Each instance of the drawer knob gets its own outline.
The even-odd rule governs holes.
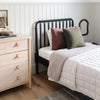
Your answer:
[[[19,57],[19,55],[17,53],[15,58],[18,59]]]
[[[21,77],[17,76],[17,80],[20,80],[20,78]]]
[[[19,65],[17,65],[16,68],[16,70],[19,70]]]
[[[15,47],[19,47],[19,44],[17,43],[16,42]]]

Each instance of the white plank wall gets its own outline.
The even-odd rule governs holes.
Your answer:
[[[34,35],[31,34],[34,34],[33,29],[34,31],[33,23],[41,19],[41,20],[44,19],[49,19],[53,18],[51,19],[58,18],[66,18],[70,17],[74,19],[76,27],[78,25],[79,21],[83,18],[85,18],[89,20],[90,24],[90,32],[89,36],[86,37],[86,40],[91,41],[93,40],[93,34],[94,32],[92,24],[91,26],[92,20],[91,14],[91,9],[93,9],[94,4],[90,3],[49,3],[51,4],[47,3],[13,3],[15,4],[11,3],[8,4],[4,3],[5,4],[1,3],[0,2],[0,7],[1,11],[3,9],[8,9],[8,18],[9,28],[16,33],[23,34],[31,35],[33,36],[32,43],[32,61],[34,65],[34,53],[35,49],[34,44]],[[34,69],[34,67],[31,68]]]
[[[51,4],[46,3],[45,5],[45,3],[39,4],[40,3],[34,4],[36,3],[31,4],[27,3],[29,4],[0,4],[0,9],[8,9],[9,21],[9,26],[14,32],[19,33],[30,34],[30,29],[32,25],[32,23],[40,19],[43,19],[58,18],[71,17],[75,19],[76,20],[78,20],[82,18],[88,18],[88,12],[87,7],[88,9],[90,4],[79,4],[81,3],[75,4],[68,4],[70,3],[66,4],[62,3],[63,4],[57,3],[59,4],[53,3],[49,3]],[[76,23],[77,25],[77,22]]]
[[[95,38],[94,41],[100,45],[100,12],[99,14],[100,8],[100,3],[96,3],[94,9],[94,14],[93,19],[95,19],[93,25],[94,23],[94,31],[95,29],[94,38]]]

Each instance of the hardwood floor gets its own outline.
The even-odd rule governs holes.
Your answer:
[[[59,89],[63,88],[64,87],[60,85],[53,82],[47,80],[47,77],[46,72],[42,72],[44,73],[41,73],[37,75],[33,75],[32,78],[32,89],[29,89],[27,84],[27,86],[25,85],[14,88],[6,91],[1,92],[0,95],[0,100],[36,100],[36,99],[51,93]]]

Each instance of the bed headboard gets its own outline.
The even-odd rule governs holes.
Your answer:
[[[49,62],[48,60],[47,62],[47,60],[40,57],[39,54],[39,48],[46,47],[44,46],[49,46],[49,41],[46,33],[48,29],[49,30],[52,26],[52,28],[64,28],[73,27],[74,26],[74,22],[73,19],[69,18],[65,18],[61,19],[56,19],[44,20],[40,20],[36,22],[35,27],[35,51],[36,49],[35,54],[36,69],[36,71],[37,75],[38,73],[38,62],[40,62],[45,65],[48,66]]]
[[[36,22],[35,27],[35,42],[36,52],[38,51],[38,47],[39,48],[45,47],[50,45],[49,44],[48,38],[46,33],[48,29],[49,30],[51,28],[64,28],[73,27],[74,26],[74,22],[72,18],[65,18],[61,19],[56,19],[44,20],[40,20]]]

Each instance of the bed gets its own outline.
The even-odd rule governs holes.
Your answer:
[[[47,68],[49,64],[48,73],[49,80],[56,82],[65,86],[75,91],[81,92],[82,93],[94,99],[95,100],[100,100],[100,67],[99,69],[100,63],[100,56],[99,58],[100,52],[100,47],[91,43],[86,43],[85,42],[86,46],[82,48],[76,48],[72,50],[65,49],[61,49],[56,51],[55,50],[51,50],[51,48],[49,45],[48,39],[46,33],[46,31],[50,29],[51,27],[60,28],[65,28],[72,27],[74,26],[74,22],[73,19],[69,18],[65,18],[66,19],[43,20],[39,21],[38,21],[35,26],[35,33],[36,51],[35,55],[36,67],[36,72],[38,75],[38,63],[42,63],[42,64],[47,66]],[[67,57],[68,59],[65,58]],[[56,61],[57,59],[57,63]],[[52,66],[54,67],[51,67]]]
[[[73,27],[74,26],[74,22],[72,18],[65,18],[61,19],[56,19],[44,20],[40,20],[36,22],[35,27],[35,56],[36,68],[36,72],[38,75],[39,69],[38,63],[42,63],[44,65],[48,67],[49,63],[49,61],[48,60],[43,58],[44,57],[39,56],[39,49],[43,47],[46,47],[50,45],[49,42],[46,32],[48,32],[46,31],[53,27],[58,28],[64,28]]]

